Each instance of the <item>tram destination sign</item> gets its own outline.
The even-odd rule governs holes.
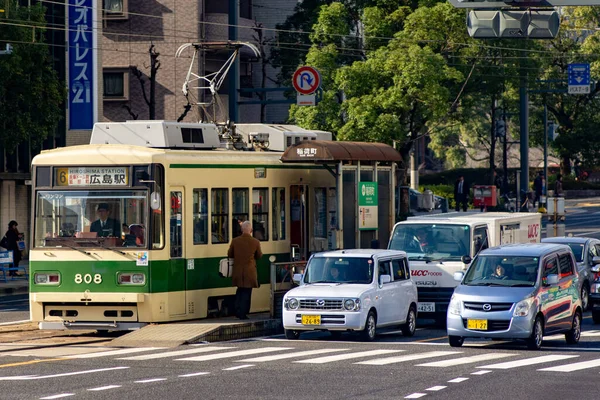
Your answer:
[[[129,167],[65,167],[55,169],[55,185],[60,186],[68,186],[72,187],[85,186],[129,186],[128,178],[129,174]]]

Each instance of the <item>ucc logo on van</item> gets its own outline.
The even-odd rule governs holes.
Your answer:
[[[437,271],[419,270],[414,270],[410,272],[412,276],[424,276],[422,277],[429,276],[442,276],[442,272]]]

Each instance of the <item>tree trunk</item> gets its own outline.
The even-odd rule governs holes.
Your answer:
[[[494,172],[496,168],[495,161],[495,148],[497,140],[496,135],[496,101],[495,96],[492,96],[491,100],[491,126],[490,133],[491,131],[490,148],[490,158],[489,163],[490,175],[490,179],[489,184],[494,185]]]
[[[568,155],[563,155],[561,158],[561,163],[560,167],[561,173],[563,176],[567,176],[571,173],[571,169],[570,158]]]

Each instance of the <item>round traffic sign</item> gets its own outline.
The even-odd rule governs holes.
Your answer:
[[[313,93],[319,88],[320,84],[320,76],[318,72],[315,68],[307,66],[303,66],[296,70],[293,76],[293,86],[297,92],[304,95],[308,95]]]

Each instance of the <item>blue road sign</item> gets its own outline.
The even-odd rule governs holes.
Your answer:
[[[589,63],[584,64],[583,63],[579,64],[568,64],[568,94],[586,94],[590,93],[590,85],[591,81],[590,72],[590,67]]]

